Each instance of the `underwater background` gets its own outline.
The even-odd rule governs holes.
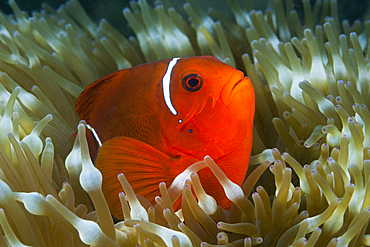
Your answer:
[[[16,17],[1,15],[0,52],[0,169],[0,222],[4,235],[0,240],[0,246],[64,246],[197,246],[229,245],[244,246],[370,246],[370,90],[369,55],[370,22],[366,22],[368,15],[369,1],[295,1],[288,15],[279,0],[268,2],[279,7],[268,10],[260,1],[255,1],[257,11],[246,11],[242,4],[249,1],[201,1],[203,10],[212,6],[220,11],[211,18],[199,8],[192,12],[192,21],[182,7],[182,2],[161,1],[174,6],[186,21],[182,22],[177,12],[154,12],[152,1],[133,2],[130,8],[138,14],[130,21],[142,24],[136,31],[144,35],[137,38],[126,39],[133,33],[122,16],[122,9],[130,2],[81,1],[82,7],[74,0],[59,13],[48,7],[40,14],[40,3],[15,1],[11,11],[4,1],[0,8]],[[119,177],[124,193],[120,197],[124,221],[114,224],[101,189],[101,180],[97,179],[100,173],[91,163],[85,136],[85,125],[75,113],[75,101],[86,86],[112,71],[167,57],[200,55],[212,54],[221,60],[246,71],[254,86],[257,97],[253,150],[247,180],[240,186],[231,183],[210,157],[192,165],[181,186],[161,186],[161,196],[156,206],[147,203],[142,207],[124,176]],[[231,211],[224,210],[213,200],[200,192],[202,186],[194,173],[199,165],[210,167],[233,203]],[[149,9],[157,18],[150,20],[160,27],[152,37],[142,22],[144,11]],[[166,31],[157,14],[178,21]],[[182,211],[175,213],[172,207],[173,198],[182,195]],[[325,17],[317,13],[304,16],[322,3]],[[34,12],[35,18],[25,19],[18,9]],[[189,189],[190,183],[198,186],[197,202]],[[183,45],[180,50],[171,45],[174,38]],[[79,18],[85,9],[92,20]],[[232,21],[228,22],[219,12],[226,14]],[[294,23],[285,21],[295,18],[295,13],[298,17]],[[59,3],[49,2],[56,9]],[[109,19],[97,24],[101,18]],[[230,5],[238,6],[231,11]],[[189,0],[195,7],[197,2]],[[74,137],[78,125],[78,136]],[[341,22],[348,18],[350,22]]]
[[[126,28],[127,23],[122,14],[122,10],[129,6],[130,1],[126,0],[82,0],[81,4],[89,15],[91,19],[97,23],[103,18],[107,19],[115,28],[121,31],[129,32],[126,36],[133,34],[132,31]],[[369,0],[338,0],[338,9],[340,20],[348,19],[351,23],[357,19],[362,19],[367,12],[369,15]],[[46,3],[55,8],[66,2],[62,0],[38,0],[30,1],[26,0],[16,1],[23,10],[29,13],[35,10],[39,10],[41,8],[41,4]],[[232,17],[229,5],[227,4],[227,0],[203,0],[198,3],[206,10],[211,7],[221,11],[228,16]],[[185,13],[182,9],[182,5],[187,1],[183,0],[169,0],[168,2],[177,9],[180,13],[185,14]],[[0,0],[0,9],[7,13],[13,13],[7,3],[7,0]],[[255,4],[256,9],[265,9],[267,1],[262,0]],[[302,13],[302,6],[300,0],[295,0],[294,2],[298,12]],[[153,4],[155,0],[151,0],[147,3]],[[312,5],[315,1],[311,0]]]

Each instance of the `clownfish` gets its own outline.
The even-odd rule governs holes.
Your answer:
[[[210,56],[200,56],[196,57],[175,58],[142,64],[131,68],[114,72],[98,80],[87,87],[78,99],[76,109],[81,119],[85,120],[92,130],[87,132],[87,137],[90,148],[90,154],[97,168],[102,172],[103,178],[102,189],[112,214],[118,218],[123,218],[118,194],[122,189],[117,177],[118,173],[123,173],[136,193],[153,203],[155,196],[160,195],[158,184],[164,181],[168,187],[176,176],[192,164],[201,160],[207,155],[213,158],[226,175],[236,184],[241,185],[245,177],[249,161],[252,143],[252,133],[255,104],[254,90],[250,79],[242,72]],[[206,193],[214,197],[219,205],[224,208],[230,208],[231,202],[227,199],[222,187],[207,166],[198,172],[201,181]]]

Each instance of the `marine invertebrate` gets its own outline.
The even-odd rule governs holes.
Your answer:
[[[174,246],[224,245],[301,246],[370,246],[369,228],[369,133],[370,127],[369,108],[368,32],[362,32],[359,21],[350,26],[345,20],[340,26],[336,11],[336,1],[317,1],[312,10],[307,1],[303,1],[305,12],[305,30],[299,21],[296,12],[289,3],[285,15],[280,1],[274,1],[275,8],[264,12],[242,7],[236,1],[229,1],[236,18],[236,24],[211,9],[210,14],[222,22],[215,22],[191,0],[184,8],[190,17],[190,24],[181,17],[175,9],[159,6],[153,8],[141,0],[123,12],[138,37],[127,39],[116,31],[104,20],[97,26],[84,15],[76,0],[55,11],[44,5],[44,10],[29,17],[20,11],[14,1],[10,1],[16,18],[0,15],[0,69],[1,92],[0,173],[0,221],[5,237],[0,239],[2,245],[54,246],[58,243],[63,246],[77,245],[128,246],[139,244],[149,246],[156,244]],[[113,225],[98,183],[85,174],[90,168],[92,176],[99,178],[99,173],[89,162],[84,134],[84,122],[78,125],[79,134],[70,153],[71,141],[77,121],[73,111],[73,101],[87,84],[112,70],[166,57],[202,54],[212,54],[226,62],[241,68],[242,62],[255,87],[257,103],[252,164],[256,165],[241,188],[230,182],[209,156],[191,166],[170,185],[160,184],[161,196],[156,198],[157,205],[152,205],[134,194],[123,175],[118,176],[124,191],[120,195],[124,220]],[[228,197],[234,202],[231,212],[224,211],[202,190],[201,182],[194,171],[207,165],[210,167],[224,188]],[[182,197],[181,211],[173,212],[171,199],[178,196]],[[250,46],[253,50],[252,54],[240,56],[242,52],[247,52]],[[174,40],[179,39],[184,49],[179,49]],[[256,182],[261,175],[260,185],[254,189]],[[273,182],[274,189],[266,183]],[[191,192],[192,185],[197,198]]]

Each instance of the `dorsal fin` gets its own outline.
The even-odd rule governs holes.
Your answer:
[[[114,79],[118,76],[122,77],[122,74],[125,74],[124,70],[120,70],[112,73],[106,76],[101,78],[90,85],[82,92],[77,101],[76,106],[76,110],[80,117],[80,119],[85,120],[89,124],[91,124],[89,120],[90,120],[96,107],[99,106],[100,100],[101,100],[101,96],[105,90],[109,89],[109,84],[114,83]]]

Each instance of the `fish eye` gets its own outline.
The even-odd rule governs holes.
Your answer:
[[[184,89],[190,92],[196,92],[200,90],[202,88],[203,82],[202,78],[199,75],[195,74],[189,74],[183,78],[182,85]]]

